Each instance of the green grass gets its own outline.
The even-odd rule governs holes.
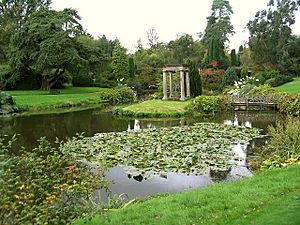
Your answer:
[[[17,106],[24,110],[34,111],[49,110],[56,108],[80,107],[84,107],[92,105],[99,105],[100,101],[99,92],[103,91],[108,90],[107,88],[89,87],[71,87],[69,88],[56,90],[60,92],[51,95],[49,91],[39,90],[22,90],[4,91],[7,93],[11,94],[14,98],[16,102]]]
[[[245,178],[240,181],[231,183],[214,185],[206,188],[196,189],[189,191],[161,196],[157,196],[141,202],[134,203],[126,207],[111,212],[96,216],[92,220],[87,222],[84,219],[73,222],[77,225],[90,224],[130,225],[145,224],[180,225],[187,224],[212,224],[216,225],[220,224],[270,224],[274,225],[289,224],[300,224],[299,210],[300,208],[300,165],[296,165],[288,168],[269,170],[251,178]]]
[[[53,91],[59,91],[59,94],[77,94],[92,93],[99,92],[107,90],[109,90],[108,88],[90,87],[67,87],[69,88],[61,89],[56,89]],[[9,91],[4,91],[7,93],[14,96],[19,95],[51,95],[50,91],[44,90],[13,90]]]
[[[266,206],[251,213],[245,218],[240,218],[232,222],[232,225],[245,224],[268,225],[280,224],[281,225],[300,225],[300,218],[299,214],[300,210],[300,187],[289,193],[283,195],[272,201]]]
[[[276,89],[283,92],[294,93],[299,93],[300,95],[300,77],[296,78],[291,82],[284,84],[280,86],[276,87]]]
[[[89,93],[85,94],[74,94],[46,95],[36,95],[24,96],[26,95],[18,96],[13,96],[16,101],[17,106],[21,107],[22,108],[29,108],[29,110],[33,110],[34,111],[49,108],[55,108],[81,106],[92,104],[96,104],[99,103],[100,98],[98,93]]]
[[[186,106],[191,102],[189,101],[173,101],[153,100],[148,100],[150,101],[146,101],[121,108],[120,113],[117,112],[117,114],[125,115],[129,116],[138,117],[157,117],[180,116],[184,115],[186,112]]]

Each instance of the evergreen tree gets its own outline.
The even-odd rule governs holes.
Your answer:
[[[122,47],[121,46],[119,42],[117,41],[114,47],[112,55],[112,69],[113,73],[119,84],[126,84],[127,81],[129,77],[129,72],[128,59],[126,54],[126,50]]]
[[[233,66],[233,67],[238,65],[238,62],[236,53],[235,49],[232,49],[230,54],[231,62],[231,66]]]
[[[21,76],[29,76],[34,77],[38,76],[42,83],[40,88],[44,90],[48,90],[59,82],[69,77],[68,74],[74,74],[79,68],[85,64],[85,60],[79,55],[78,48],[77,37],[82,34],[82,27],[79,21],[79,17],[76,11],[71,9],[65,9],[62,11],[58,11],[42,9],[32,13],[23,26],[12,36],[9,54],[10,58],[9,62],[11,67],[15,73]]]
[[[218,61],[221,68],[227,68],[228,64],[228,61],[225,55],[224,48],[225,50],[225,43],[229,41],[228,37],[234,33],[233,28],[230,21],[230,16],[233,12],[228,0],[214,0],[211,8],[212,12],[210,16],[207,19],[207,25],[203,39],[203,43],[204,42],[208,50],[208,56],[206,62],[208,66],[212,60]]]
[[[244,49],[243,45],[240,45],[239,48],[237,56],[237,66],[241,66],[242,62],[241,61],[241,56],[243,53]]]
[[[244,48],[242,44],[241,46],[240,44],[238,52],[240,53],[243,52]]]
[[[284,72],[287,68],[285,67],[285,63],[289,60],[290,56],[289,55],[288,46],[292,39],[292,31],[291,27],[295,22],[295,13],[298,9],[300,2],[299,0],[270,0],[268,4],[268,8],[263,10],[256,13],[254,20],[249,21],[247,25],[250,32],[249,45],[250,49],[252,53],[252,57],[255,63],[262,65],[266,65],[269,67],[271,66]]]
[[[237,82],[238,78],[238,77],[234,68],[235,67],[228,67],[226,71],[225,72],[224,76],[222,80],[223,85],[233,85],[236,80]]]
[[[130,57],[128,61],[129,71],[129,77],[132,81],[135,77],[135,72],[136,70],[134,61],[133,57]]]
[[[0,63],[7,63],[8,59],[8,43],[10,42],[12,35],[16,32],[21,29],[21,28],[25,23],[28,19],[31,14],[38,10],[43,9],[48,9],[51,3],[51,0],[1,0],[0,3]]]
[[[202,94],[202,82],[196,62],[192,60],[188,60],[187,63],[189,67],[190,83],[190,84],[191,95],[194,97],[198,96]]]

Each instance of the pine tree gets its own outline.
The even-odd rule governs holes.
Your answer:
[[[230,16],[233,12],[228,0],[214,0],[211,8],[212,12],[210,16],[207,19],[207,26],[205,30],[205,33],[203,37],[203,41],[206,46],[208,50],[208,57],[206,61],[208,66],[213,59],[219,62],[221,68],[227,68],[228,61],[226,58],[224,50],[225,48],[225,43],[229,41],[228,37],[234,33],[233,28],[230,21]]]

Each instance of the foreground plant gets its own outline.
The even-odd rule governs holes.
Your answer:
[[[39,140],[39,146],[30,152],[22,149],[17,154],[11,150],[12,142],[4,144],[4,139],[0,137],[0,190],[1,194],[0,198],[1,202],[0,207],[0,224],[66,224],[79,217],[89,215],[97,209],[93,203],[93,190],[106,187],[106,181],[99,174],[99,172],[91,172],[91,169],[98,171],[104,171],[96,165],[92,167],[88,164],[78,160],[72,149],[62,147],[61,142],[59,147],[52,147],[48,141],[43,138]]]
[[[300,119],[298,118],[288,117],[286,123],[278,123],[274,126],[269,127],[268,132],[270,136],[269,143],[263,150],[264,157],[267,158],[262,164],[262,168],[279,167],[286,166],[292,164],[300,164]]]

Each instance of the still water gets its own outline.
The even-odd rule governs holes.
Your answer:
[[[139,120],[119,118],[114,117],[111,113],[106,113],[96,109],[90,110],[60,114],[37,115],[12,117],[0,117],[0,133],[9,135],[18,134],[18,141],[15,147],[17,152],[18,146],[23,146],[30,149],[37,145],[37,139],[44,136],[52,143],[56,138],[64,140],[77,134],[84,133],[84,136],[91,136],[96,133],[128,130],[133,131],[153,127],[165,127],[191,125],[196,122],[209,122],[230,124],[261,128],[265,131],[269,125],[273,125],[277,121],[281,119],[278,114],[271,112],[240,112],[226,113],[216,116],[191,118],[171,119],[152,119]],[[141,176],[132,176],[126,172],[126,168],[120,167],[116,167],[110,168],[106,176],[110,182],[110,189],[113,194],[118,194],[125,193],[131,198],[146,196],[156,193],[181,191],[186,189],[205,186],[219,181],[226,182],[239,179],[244,176],[251,176],[250,171],[244,166],[249,152],[256,148],[257,143],[255,141],[245,146],[238,145],[233,147],[234,152],[243,159],[238,167],[234,168],[224,174],[215,173],[209,170],[203,175],[199,176],[182,174],[170,173],[163,176],[156,176],[149,178],[145,178]]]

